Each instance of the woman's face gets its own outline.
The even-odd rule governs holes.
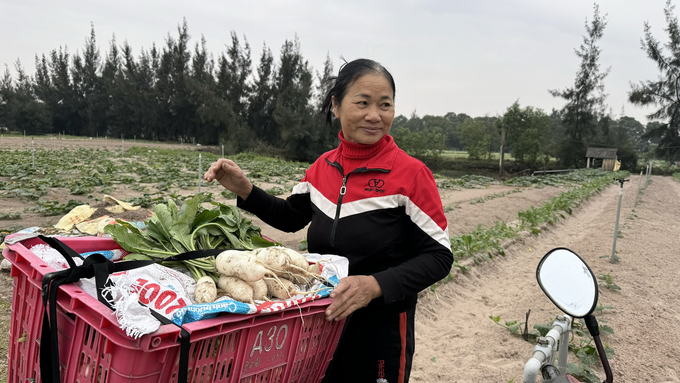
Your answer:
[[[348,141],[355,143],[370,145],[376,143],[389,132],[395,113],[392,88],[385,76],[377,74],[367,74],[360,77],[350,86],[340,104],[334,97],[332,100],[335,117],[340,120],[344,137]]]

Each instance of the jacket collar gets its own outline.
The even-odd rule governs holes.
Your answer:
[[[366,163],[365,167],[368,169],[373,169],[392,170],[395,159],[399,149],[391,136],[387,134],[377,143],[370,145],[364,145],[350,142],[345,139],[341,130],[338,135],[341,142],[337,149],[328,153],[325,159],[333,163],[337,162],[341,156],[356,159],[365,157]]]

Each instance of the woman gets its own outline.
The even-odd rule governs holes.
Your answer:
[[[255,214],[268,224],[282,231],[293,232],[301,229],[311,222],[307,235],[309,252],[346,256],[350,261],[349,276],[341,281],[331,295],[334,300],[325,313],[328,321],[347,319],[340,342],[323,382],[408,382],[414,349],[414,316],[418,292],[445,277],[449,272],[453,261],[445,216],[433,176],[425,165],[399,149],[388,134],[394,117],[395,86],[391,74],[381,65],[371,60],[359,59],[343,65],[324,102],[323,109],[330,126],[332,113],[341,122],[340,144],[338,148],[323,155],[308,169],[305,176],[286,200],[271,196],[253,185],[233,161],[221,159],[211,165],[205,176],[206,181],[218,180],[224,187],[238,195],[237,206]]]

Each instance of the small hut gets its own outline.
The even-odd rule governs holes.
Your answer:
[[[589,168],[593,167],[594,168],[600,167],[605,170],[613,171],[616,165],[617,159],[617,148],[604,148],[588,147],[586,155],[587,161],[587,167]]]

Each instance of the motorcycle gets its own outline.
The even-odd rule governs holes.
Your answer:
[[[599,356],[606,375],[605,383],[613,383],[613,376],[599,334],[598,322],[592,313],[596,307],[598,299],[598,289],[597,280],[593,272],[583,259],[574,252],[565,248],[555,248],[544,256],[537,267],[536,276],[540,287],[552,302],[567,315],[558,315],[546,337],[537,337],[537,342],[531,359],[526,363],[523,376],[523,383],[536,383],[539,370],[543,379],[541,383],[580,383],[574,378],[566,374],[566,368],[569,339],[569,335],[574,318],[583,318],[587,328],[593,338]],[[556,353],[558,353],[558,364],[554,365]]]

